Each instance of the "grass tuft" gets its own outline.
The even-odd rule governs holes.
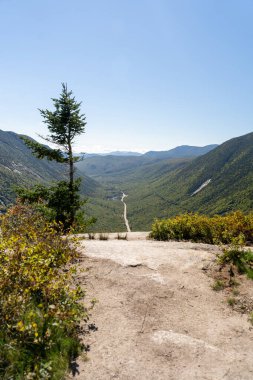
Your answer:
[[[100,233],[99,236],[99,240],[104,240],[104,241],[109,239],[109,235],[106,233]]]
[[[227,300],[228,305],[232,307],[236,304],[236,299],[233,297],[229,297]]]
[[[126,234],[122,234],[118,233],[117,235],[117,239],[120,240],[127,240],[127,232]]]
[[[224,281],[220,280],[216,280],[212,286],[212,289],[215,291],[220,291],[224,289],[225,288],[225,284]]]

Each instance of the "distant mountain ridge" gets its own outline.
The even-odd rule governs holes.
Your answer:
[[[75,154],[78,155],[83,156],[83,158],[87,158],[99,156],[122,156],[127,157],[132,156],[136,157],[141,156],[147,156],[153,158],[158,158],[162,159],[171,158],[194,157],[207,153],[219,145],[217,144],[210,144],[212,145],[202,146],[204,147],[194,146],[182,145],[166,151],[149,151],[145,153],[134,152],[130,151],[114,151],[106,153],[87,153],[83,152]]]
[[[206,154],[207,153],[212,150],[218,146],[218,144],[210,144],[212,145],[202,146],[204,147],[192,146],[184,145],[176,147],[167,151],[150,151],[144,154],[144,155],[149,157],[162,159],[171,158],[178,158],[195,157]]]
[[[88,156],[82,161],[77,164],[78,169],[83,173],[95,178],[113,175],[119,175],[136,169],[148,164],[153,163],[158,160],[192,158],[192,159],[214,149],[217,145],[214,144],[203,147],[188,146],[186,145],[182,146],[166,151],[156,152],[152,151],[136,156],[132,154],[127,156],[123,154],[119,155],[96,155]]]
[[[111,151],[113,152],[103,153],[85,153],[83,152],[75,154],[78,155],[83,156],[83,158],[87,158],[99,156],[126,156],[124,157],[133,156],[141,156],[142,154],[142,153],[127,151]]]

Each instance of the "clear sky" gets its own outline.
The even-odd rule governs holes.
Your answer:
[[[78,100],[83,101],[82,108],[87,118],[86,134],[76,140],[76,150],[90,152],[118,150],[144,151],[151,150],[165,150],[184,144],[201,146],[213,143],[220,143],[233,137],[245,134],[253,130],[253,0],[51,0],[0,0],[0,129],[24,133],[36,138],[36,133],[47,135],[47,131],[37,108],[52,108],[51,98],[60,95],[62,82],[66,82]]]

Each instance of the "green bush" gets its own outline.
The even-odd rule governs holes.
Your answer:
[[[57,223],[62,225],[64,232],[69,232],[70,230],[77,232],[84,232],[88,226],[96,222],[96,218],[90,218],[89,220],[85,220],[84,213],[82,207],[86,202],[86,200],[81,200],[79,193],[80,181],[81,180],[77,179],[73,182],[73,191],[71,195],[70,194],[68,181],[60,181],[50,186],[46,186],[41,184],[37,184],[30,188],[16,187],[15,190],[18,196],[18,201],[23,204],[30,204],[37,208],[37,210],[41,212],[48,221],[56,221]],[[70,216],[73,212],[76,215],[72,221]]]
[[[233,265],[237,268],[238,272],[242,274],[246,274],[248,278],[253,279],[253,252],[250,250],[246,250],[235,246],[235,247],[230,248],[228,249],[224,249],[222,254],[219,257],[218,261],[221,266],[225,266],[229,264]]]
[[[180,215],[166,220],[156,220],[152,226],[151,237],[157,240],[188,240],[196,242],[201,242],[211,244],[238,244],[253,243],[253,214],[246,215],[239,211],[237,211],[223,216],[216,215],[212,217],[193,213]]]
[[[0,256],[0,379],[52,379],[56,380],[63,379],[70,364],[82,349],[82,345],[78,335],[81,320],[88,320],[88,313],[80,301],[85,294],[76,283],[76,271],[73,263],[78,257],[77,245],[67,237],[63,239],[53,223],[49,224],[40,213],[30,206],[16,205],[5,215],[1,217]]]

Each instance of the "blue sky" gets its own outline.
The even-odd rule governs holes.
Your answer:
[[[47,131],[37,108],[53,108],[50,98],[59,96],[62,82],[66,82],[78,100],[83,101],[82,109],[87,118],[86,134],[76,139],[76,150],[91,152],[118,150],[144,151],[149,150],[164,150],[183,144],[203,146],[212,143],[220,143],[233,137],[252,132],[253,121],[253,0],[122,0],[0,0],[0,129],[24,133],[36,138],[36,133],[47,135]]]

